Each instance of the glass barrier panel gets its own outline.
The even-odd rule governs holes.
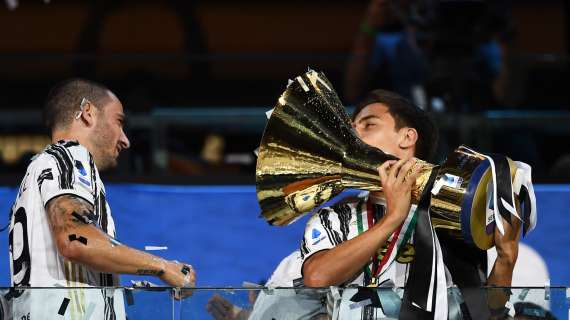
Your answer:
[[[342,288],[338,287],[322,288],[205,288],[183,289],[166,287],[66,288],[56,287],[52,288],[0,288],[0,319],[28,320],[33,319],[76,319],[80,320],[111,319],[226,319],[242,320],[300,319],[324,320],[329,319],[398,319],[404,293],[404,288],[366,288],[358,287]],[[549,319],[570,320],[570,287],[516,287],[509,288],[493,287],[462,290],[454,287],[448,289],[448,319],[465,320],[465,310],[469,310],[471,319]]]

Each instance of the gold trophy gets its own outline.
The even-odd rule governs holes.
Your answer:
[[[280,97],[267,123],[259,150],[256,171],[257,196],[264,218],[272,225],[286,225],[323,204],[347,188],[374,191],[382,191],[377,169],[383,162],[397,158],[361,141],[352,127],[351,121],[332,86],[323,74],[311,70],[289,82],[286,90]],[[412,203],[418,203],[430,178],[435,179],[434,189],[426,191],[431,193],[430,212],[434,229],[443,229],[454,237],[476,245],[483,250],[493,246],[493,232],[488,231],[487,198],[488,183],[491,178],[491,171],[483,155],[464,147],[459,147],[448,158],[444,164],[437,166],[420,160],[416,165],[420,166],[420,173],[412,193]],[[509,159],[510,171],[513,178],[516,168]]]

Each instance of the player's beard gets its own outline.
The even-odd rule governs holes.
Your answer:
[[[108,127],[106,123],[100,119],[95,126],[91,138],[96,154],[93,155],[95,159],[97,168],[100,171],[113,168],[117,166],[117,159],[114,153],[116,149],[116,142],[113,138],[111,133],[112,131],[108,129]]]

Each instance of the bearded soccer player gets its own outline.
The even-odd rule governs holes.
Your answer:
[[[12,296],[12,314],[14,319],[51,319],[55,318],[74,319],[125,319],[125,314],[121,291],[109,289],[78,289],[85,287],[110,287],[120,285],[118,274],[132,274],[156,276],[169,285],[175,287],[193,287],[195,282],[195,273],[190,265],[164,259],[131,248],[117,241],[114,221],[106,197],[105,188],[99,176],[99,171],[114,167],[121,151],[128,148],[130,143],[123,130],[124,115],[122,104],[114,94],[103,85],[82,79],[72,79],[59,84],[50,91],[44,110],[46,123],[51,131],[52,144],[46,147],[43,152],[33,158],[28,167],[11,213],[10,236],[11,280],[14,288]],[[50,290],[42,289],[17,290],[18,287],[68,287],[69,289]]]

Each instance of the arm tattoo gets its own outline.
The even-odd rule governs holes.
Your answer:
[[[150,275],[159,277],[163,275],[164,274],[164,270],[159,270],[143,269],[139,269],[135,272],[139,275]]]
[[[63,195],[49,201],[46,206],[46,210],[48,215],[51,227],[55,233],[64,232],[81,225],[85,223],[86,219],[78,219],[73,213],[81,212],[81,215],[90,215],[93,210],[93,206],[83,199],[79,197],[71,195]]]

